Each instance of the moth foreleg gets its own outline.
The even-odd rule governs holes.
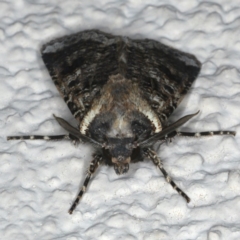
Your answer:
[[[236,132],[234,131],[214,131],[198,132],[187,132],[177,131],[173,131],[173,132],[167,135],[166,138],[172,138],[176,136],[181,136],[194,137],[209,136],[226,135],[230,135],[235,136],[236,134]]]
[[[160,159],[154,151],[149,148],[147,148],[144,152],[146,156],[150,158],[153,162],[160,170],[163,174],[167,182],[171,184],[171,185],[179,194],[185,198],[188,203],[190,202],[190,198],[177,186],[171,178],[163,167],[162,163]]]
[[[7,140],[9,141],[10,140],[40,140],[53,141],[68,140],[72,141],[73,144],[76,145],[80,142],[80,140],[71,134],[67,134],[65,135],[55,135],[51,136],[45,135],[46,136],[41,135],[37,135],[19,136],[7,136]]]
[[[64,140],[68,139],[67,140],[71,139],[71,138],[68,133],[67,135],[58,135],[50,136],[44,135],[46,136],[40,135],[36,135],[20,136],[7,136],[7,140],[54,140],[52,141],[60,140]]]
[[[68,212],[70,213],[68,214],[72,214],[72,213],[76,207],[86,190],[90,179],[92,175],[95,171],[102,160],[102,156],[96,155],[95,155],[93,160],[91,162],[88,170],[87,175],[84,182],[82,187],[79,193],[78,194],[77,198],[76,198]]]

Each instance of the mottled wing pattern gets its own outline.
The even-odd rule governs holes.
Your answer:
[[[143,94],[159,117],[161,122],[164,123],[180,102],[182,98],[186,93],[196,78],[201,68],[201,64],[194,55],[188,54],[167,46],[157,41],[145,39],[146,40],[137,40],[128,42],[127,55],[127,60],[128,58],[126,69],[127,69],[126,77],[132,79],[138,79]]]
[[[96,30],[89,30],[54,40],[44,45],[42,49],[42,54],[43,60],[54,82],[75,118],[81,122],[85,114],[90,108],[94,98],[98,95],[102,87],[107,81],[110,75],[119,73],[129,80],[138,82],[144,98],[148,101],[151,106],[156,112],[163,123],[171,113],[172,113],[199,73],[201,66],[200,62],[191,54],[184,53],[153,40],[132,40],[125,37],[115,36]]]
[[[108,79],[109,75],[117,73],[118,67],[118,61],[117,57],[118,47],[118,43],[121,39],[111,35],[95,30],[89,30],[57,39],[45,44],[42,48],[42,58],[55,84],[75,118],[80,122],[91,106],[92,102]]]

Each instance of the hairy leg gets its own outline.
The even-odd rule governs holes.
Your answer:
[[[177,186],[171,178],[163,167],[162,163],[160,159],[157,155],[152,149],[148,148],[144,150],[145,155],[152,160],[154,164],[158,167],[163,174],[167,182],[171,184],[171,185],[179,194],[185,198],[188,203],[190,202],[190,198]]]
[[[58,135],[50,136],[36,135],[20,136],[9,136],[8,135],[7,140],[63,140],[70,139],[69,134],[65,135]]]
[[[215,136],[230,135],[235,136],[236,134],[236,132],[232,131],[217,131],[195,132],[186,132],[178,131],[174,131],[172,132],[165,137],[170,138],[172,138],[176,136],[182,136],[193,137],[210,136]]]
[[[37,135],[19,136],[8,136],[7,139],[8,141],[13,140],[41,140],[52,141],[69,140],[73,142],[73,144],[76,144],[81,141],[80,140],[74,136],[70,134],[65,134],[67,135],[56,135],[50,136],[44,135],[46,136],[41,135]]]
[[[70,213],[68,214],[72,214],[72,213],[76,207],[86,190],[90,179],[92,175],[95,171],[99,165],[102,161],[102,156],[96,155],[95,155],[93,160],[91,162],[88,170],[87,175],[84,182],[82,187],[79,193],[78,194],[77,198],[76,198],[68,212]]]

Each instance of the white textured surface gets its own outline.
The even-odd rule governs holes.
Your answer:
[[[0,225],[1,239],[11,240],[16,239],[99,239],[103,240],[120,239],[165,239],[196,239],[201,240],[240,239],[240,139],[239,135],[240,131],[240,13],[239,0],[199,0],[131,1],[107,0],[103,1],[49,0],[7,0],[0,2],[0,70],[1,80],[0,97],[1,159],[0,176]],[[161,173],[149,161],[131,165],[128,175],[117,176],[112,168],[104,166],[98,170],[80,204],[72,216],[67,212],[83,181],[91,156],[91,149],[83,145],[75,147],[68,142],[20,141],[6,142],[6,135],[37,134],[60,134],[64,132],[52,117],[53,113],[75,123],[66,105],[57,91],[41,59],[39,50],[43,43],[60,36],[91,28],[95,28],[115,34],[156,39],[179,49],[195,54],[203,64],[201,74],[184,100],[174,114],[172,120],[201,109],[200,114],[188,123],[183,129],[201,131],[226,129],[239,131],[236,137],[188,138],[175,138],[169,146],[163,145],[159,152],[166,169],[176,182],[193,199],[189,205],[165,181]]]

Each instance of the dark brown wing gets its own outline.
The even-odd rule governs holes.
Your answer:
[[[109,75],[114,74],[118,72],[118,61],[117,57],[118,49],[118,43],[121,42],[121,38],[95,30],[88,30],[75,34],[56,39],[46,44],[42,48],[42,58],[55,84],[75,118],[80,122],[91,106],[92,102],[108,79]]]
[[[156,112],[162,122],[173,112],[182,97],[187,91],[198,74],[200,70],[201,66],[200,62],[192,55],[176,50],[153,40],[132,40],[125,37],[115,36],[96,30],[89,30],[54,40],[44,45],[42,49],[42,58],[54,82],[74,116],[80,122],[85,114],[90,109],[93,99],[98,95],[101,88],[107,81],[109,76],[119,73],[131,81],[137,81],[145,98]]]
[[[132,79],[137,79],[143,94],[151,106],[158,115],[162,123],[167,120],[167,119],[183,98],[198,75],[201,68],[201,64],[193,55],[174,49],[156,41],[147,39],[145,40],[141,40],[129,41],[127,49],[128,62],[126,68],[127,70],[126,77]]]

